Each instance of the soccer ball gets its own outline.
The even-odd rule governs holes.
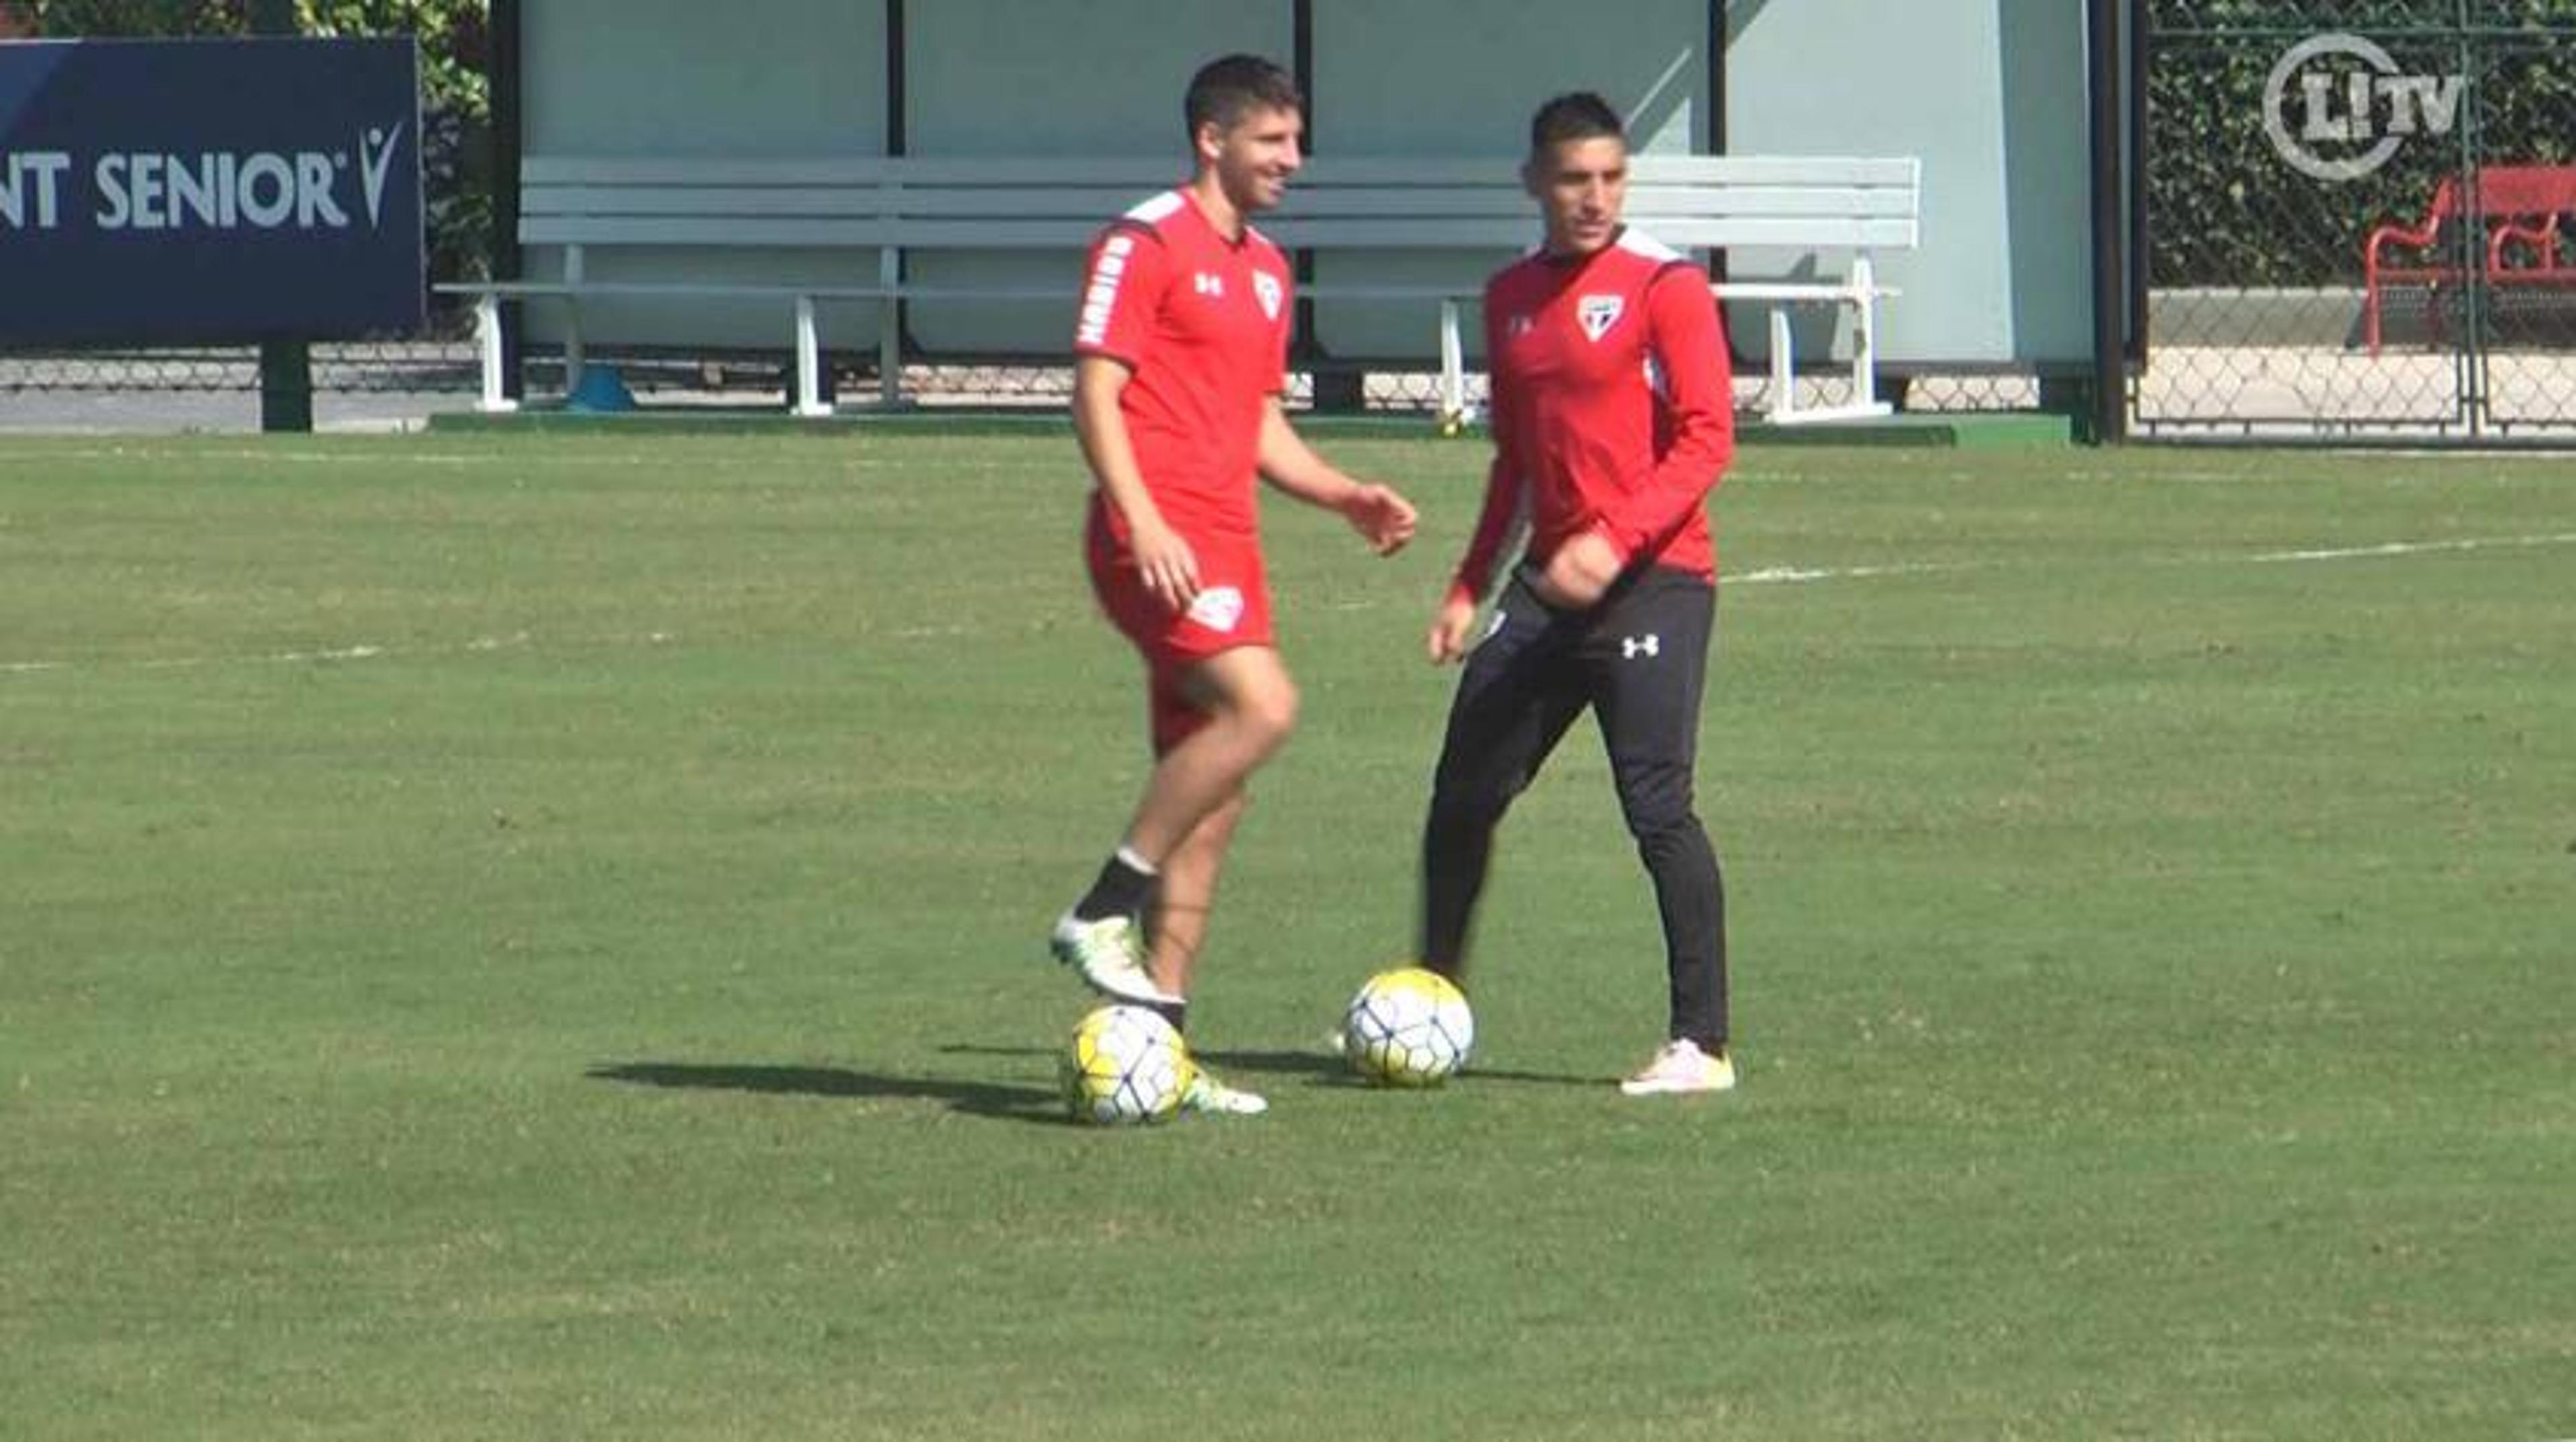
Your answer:
[[[1355,1072],[1374,1084],[1415,1088],[1435,1086],[1457,1071],[1467,1058],[1474,1040],[1474,1020],[1465,995],[1446,977],[1421,967],[1402,967],[1373,975],[1350,1001],[1343,1028],[1344,1051]]]
[[[1194,1069],[1181,1034],[1154,1010],[1130,1005],[1104,1005],[1089,1012],[1075,1026],[1061,1064],[1062,1087],[1069,1110],[1075,1119],[1101,1125],[1125,1125],[1158,1122],[1175,1116]]]

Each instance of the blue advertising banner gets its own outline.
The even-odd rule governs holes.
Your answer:
[[[411,39],[329,40],[0,42],[0,343],[215,343],[277,338],[341,338],[421,327],[425,294],[417,55]]]

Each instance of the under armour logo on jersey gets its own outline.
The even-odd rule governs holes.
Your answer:
[[[1253,277],[1256,296],[1267,318],[1274,320],[1278,318],[1284,298],[1283,289],[1278,279],[1269,273],[1256,271]]]
[[[1237,587],[1221,586],[1200,591],[1190,604],[1187,614],[1190,620],[1208,629],[1221,633],[1229,633],[1238,625],[1245,607],[1243,593]]]
[[[1505,330],[1506,338],[1516,338],[1527,333],[1533,328],[1534,322],[1532,317],[1526,314],[1515,314],[1508,317]]]
[[[1624,310],[1624,297],[1614,294],[1586,295],[1579,298],[1577,311],[1579,323],[1590,340],[1597,342],[1617,323]]]
[[[1658,634],[1649,633],[1642,636],[1622,637],[1621,644],[1623,659],[1633,660],[1642,655],[1650,658],[1660,656],[1660,640]]]
[[[1194,275],[1194,290],[1201,295],[1221,298],[1224,292],[1222,275],[1202,271]]]

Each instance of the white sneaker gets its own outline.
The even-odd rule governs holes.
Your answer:
[[[1258,1115],[1269,1109],[1266,1099],[1260,1095],[1224,1084],[1194,1065],[1192,1078],[1181,1099],[1181,1110],[1206,1113],[1240,1115]]]
[[[1058,920],[1050,939],[1050,950],[1058,961],[1075,969],[1085,984],[1093,990],[1116,999],[1143,1004],[1178,1004],[1181,999],[1159,990],[1145,970],[1141,930],[1133,919],[1123,915],[1084,921],[1068,913]]]
[[[1687,1038],[1668,1041],[1643,1068],[1620,1083],[1622,1093],[1629,1096],[1669,1095],[1728,1091],[1737,1085],[1737,1073],[1730,1056],[1723,1047],[1712,1055]]]

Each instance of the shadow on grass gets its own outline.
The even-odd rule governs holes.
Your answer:
[[[1322,1051],[1244,1050],[1196,1050],[1199,1058],[1216,1071],[1306,1078],[1310,1086],[1376,1090],[1353,1073],[1342,1057]],[[1490,1068],[1471,1062],[1460,1079],[1468,1083],[1498,1082],[1591,1088],[1610,1085],[1617,1078]],[[1045,1048],[950,1044],[940,1047],[943,1054],[1025,1057],[1050,1055]]]
[[[1074,1125],[1056,1091],[1034,1087],[967,1080],[873,1074],[838,1068],[763,1065],[628,1062],[594,1065],[584,1074],[591,1079],[675,1089],[836,1098],[929,1100],[944,1103],[958,1112],[1007,1120],[1056,1125]]]

